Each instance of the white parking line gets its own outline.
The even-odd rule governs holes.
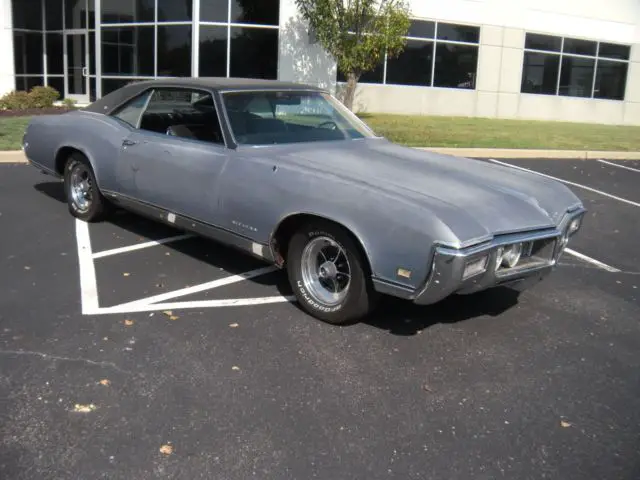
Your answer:
[[[144,305],[148,305],[184,296],[209,290],[267,274],[277,271],[279,269],[274,266],[268,266],[240,274],[231,276],[194,286],[149,297],[119,305],[119,307],[128,308]]]
[[[101,308],[93,314],[108,314],[131,313],[174,310],[202,308],[208,308],[240,306],[250,306],[281,303],[291,303],[296,301],[295,296],[274,296],[270,297],[231,299],[208,300],[184,302],[164,303],[134,305],[128,304],[111,307]]]
[[[490,159],[488,160],[494,163],[499,164],[510,167],[515,169],[532,173],[548,178],[559,181],[563,183],[577,187],[622,202],[633,206],[640,207],[640,203],[635,202],[619,197],[615,196],[599,190],[583,185],[545,174],[532,170],[496,160],[494,159]]]
[[[620,273],[621,270],[611,266],[592,258],[571,249],[565,247],[565,252],[580,259],[592,264],[602,269],[612,273]]]
[[[96,259],[119,254],[152,247],[178,241],[194,238],[196,235],[184,234],[151,241],[128,246],[99,252],[93,254],[92,257]]]
[[[91,243],[88,224],[76,218],[76,235],[78,251],[80,280],[82,313],[86,315],[93,314],[99,309],[99,303],[95,269],[92,257]]]
[[[640,173],[640,169],[638,169],[615,163],[600,159],[596,160],[601,163],[609,165],[628,170]]]

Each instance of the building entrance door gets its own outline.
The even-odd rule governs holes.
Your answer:
[[[84,104],[89,103],[89,74],[88,70],[89,60],[87,45],[88,37],[86,30],[79,32],[67,32],[64,36],[64,59],[65,81],[65,88],[64,97],[72,99]]]

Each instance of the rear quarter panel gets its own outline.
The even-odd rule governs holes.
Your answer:
[[[369,259],[374,277],[414,289],[423,284],[430,270],[435,239],[455,242],[455,236],[441,221],[409,200],[327,172],[299,166],[278,158],[268,156],[267,150],[256,149],[252,152],[245,149],[236,152],[229,161],[219,188],[220,192],[221,211],[225,212],[224,227],[240,234],[248,236],[263,244],[269,244],[274,230],[281,221],[289,216],[301,213],[314,215],[334,221],[349,229],[360,241]],[[397,268],[411,270],[411,278],[398,277]]]
[[[50,115],[33,118],[26,131],[25,140],[29,144],[25,149],[26,157],[34,163],[51,171],[56,171],[56,157],[62,148],[69,147],[79,150],[88,158],[92,166],[101,189],[112,190],[117,190],[115,178],[115,168],[123,139],[129,134],[132,129],[119,121],[101,114],[79,111],[60,115]]]

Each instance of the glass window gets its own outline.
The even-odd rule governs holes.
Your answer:
[[[432,39],[435,35],[435,22],[427,21],[421,21],[415,20],[411,22],[411,24],[407,36],[411,37],[422,38],[427,38]]]
[[[436,47],[435,70],[434,74],[433,85],[439,87],[459,88],[468,89],[475,89],[478,55],[478,47],[472,46],[437,43]]]
[[[158,22],[170,21],[172,22],[183,21],[191,21],[193,17],[192,14],[192,0],[158,0],[157,6],[158,10]]]
[[[437,38],[443,40],[466,42],[475,43],[479,43],[480,28],[473,26],[451,24],[439,22],[437,26]]]
[[[200,0],[200,20],[203,21],[227,23],[229,10],[228,0]]]
[[[95,32],[90,31],[88,40],[89,44],[89,67],[88,72],[91,76],[96,74],[95,55],[95,44],[96,40],[95,36]]]
[[[408,40],[404,51],[398,57],[387,60],[387,74],[386,83],[391,84],[406,85],[431,86],[431,80],[433,57],[433,42],[428,42],[412,40]]]
[[[87,0],[65,0],[65,29],[86,28],[87,18]]]
[[[207,77],[208,76],[216,76],[227,77],[227,27],[219,26],[212,26],[200,25],[200,32],[199,61],[199,76]]]
[[[374,136],[373,132],[339,102],[328,95],[318,92],[302,92],[268,91],[261,92],[223,93],[223,98],[234,136],[238,144],[262,145],[322,141],[348,140]],[[257,108],[260,114],[254,113]]]
[[[14,52],[15,74],[43,74],[43,48],[42,33],[28,32],[14,32]]]
[[[96,9],[95,4],[95,0],[88,0],[88,28],[91,29],[95,29],[95,11]]]
[[[279,8],[280,0],[231,0],[231,23],[243,23],[269,25],[279,25]]]
[[[278,31],[269,29],[233,27],[231,31],[231,65],[230,77],[237,77],[271,79],[277,79],[278,69]]]
[[[565,38],[564,44],[563,53],[570,53],[584,55],[595,56],[596,54],[597,42],[578,39]]]
[[[60,33],[48,33],[46,36],[47,69],[48,74],[63,74],[63,35]]]
[[[102,28],[102,74],[109,75],[154,76],[154,28],[150,26],[132,26],[130,27]]]
[[[563,95],[579,97],[591,97],[591,93],[594,71],[595,59],[563,56],[560,79],[559,94]]]
[[[382,84],[384,77],[384,60],[380,64],[370,71],[364,72],[359,79],[359,83]],[[344,74],[338,69],[337,81],[342,82],[346,82],[347,80]]]
[[[189,25],[173,25],[171,26],[158,26],[157,31],[157,60],[158,76],[191,76],[191,63],[192,27]]]
[[[219,144],[224,144],[222,132],[211,93],[203,91],[186,89],[159,88],[154,91],[147,108],[142,115],[139,125],[140,129],[168,135]]]
[[[148,99],[152,92],[150,89],[130,101],[123,106],[117,109],[112,115],[131,126],[135,128],[138,128],[140,117],[144,108],[146,107]]]
[[[521,91],[524,93],[549,94],[554,95],[556,94],[560,60],[560,55],[545,54],[530,52],[525,52],[524,57]]]
[[[110,0],[106,1],[102,0],[102,23],[122,23],[145,22],[154,22],[154,10],[155,0]]]
[[[28,91],[32,89],[32,88],[36,86],[40,86],[44,85],[44,78],[41,76],[16,76],[15,79],[16,90],[24,91]]]
[[[116,79],[102,78],[102,95],[103,97],[108,94],[112,92],[129,84],[134,83],[141,80],[146,80],[144,79]]]
[[[599,57],[604,57],[624,60],[628,60],[630,56],[630,47],[627,45],[622,45],[607,43],[600,43],[599,53]]]
[[[525,41],[525,48],[529,49],[549,51],[560,52],[562,42],[562,38],[554,36],[538,34],[527,33]]]
[[[13,29],[23,29],[42,30],[42,4],[41,0],[13,0],[8,4],[12,6],[13,18]]]
[[[628,65],[626,62],[618,62],[599,59],[597,65],[594,96],[596,98],[619,100],[623,100],[625,93]]]
[[[50,86],[59,92],[60,96],[59,99],[62,99],[64,96],[64,77],[56,77],[48,76],[47,81],[49,86]]]
[[[46,29],[49,30],[63,30],[63,23],[62,19],[63,13],[63,0],[46,0],[45,3]]]

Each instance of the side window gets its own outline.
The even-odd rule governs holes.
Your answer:
[[[116,110],[112,115],[117,118],[135,128],[138,128],[138,126],[141,114],[152,92],[151,91],[147,91],[131,100],[123,106]]]
[[[224,145],[224,141],[213,98],[211,92],[178,88],[160,88],[154,90],[147,107],[142,116],[140,124],[140,129],[167,135]]]

